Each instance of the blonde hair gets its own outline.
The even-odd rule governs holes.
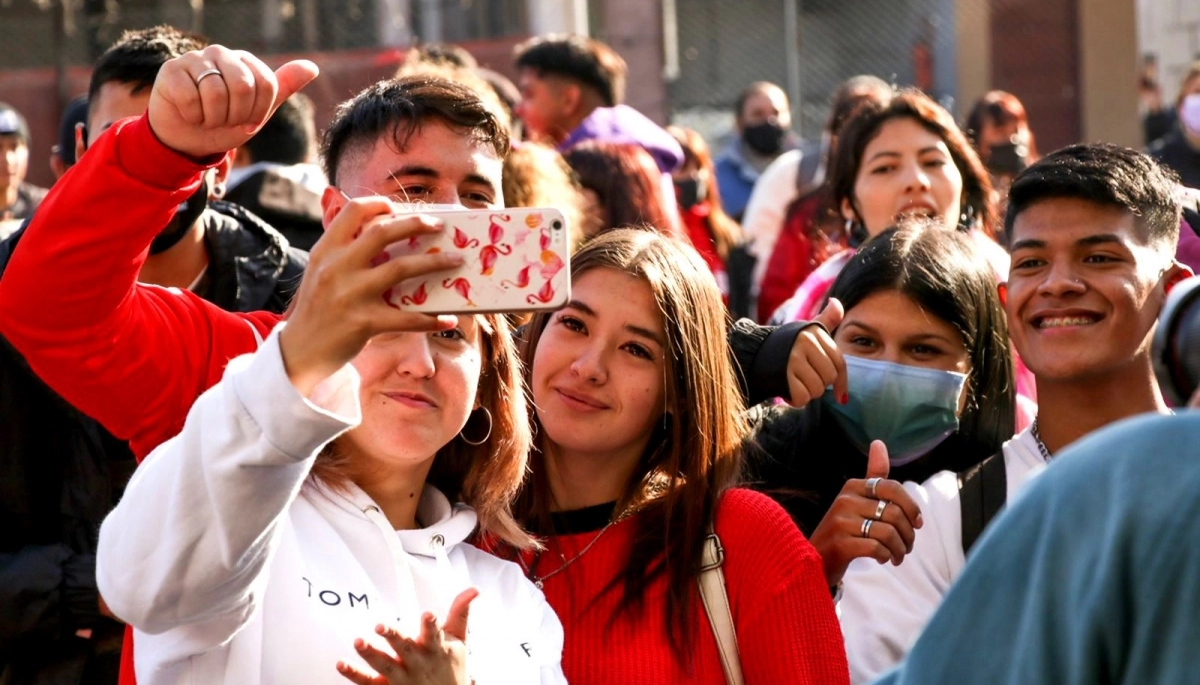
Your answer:
[[[523,143],[514,147],[503,163],[502,184],[506,207],[553,207],[563,212],[571,237],[572,252],[582,242],[584,209],[583,196],[570,168],[560,153],[545,145],[534,143]]]

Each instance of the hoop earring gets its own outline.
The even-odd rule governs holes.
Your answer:
[[[487,418],[487,429],[485,435],[477,441],[469,439],[463,431],[460,431],[459,437],[466,443],[473,446],[480,446],[486,443],[490,436],[492,431],[493,423],[492,417],[489,410],[485,407],[478,408],[483,411]]]
[[[974,206],[970,205],[966,205],[965,210],[960,216],[959,226],[960,230],[968,231],[974,228],[976,217],[976,210]]]

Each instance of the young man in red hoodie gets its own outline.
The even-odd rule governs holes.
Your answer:
[[[260,129],[278,104],[316,77],[316,66],[306,61],[289,62],[274,73],[251,54],[213,46],[168,61],[159,71],[144,116],[120,120],[94,141],[74,169],[56,185],[28,228],[0,284],[0,330],[42,379],[69,402],[129,443],[139,460],[180,429],[195,398],[219,379],[229,359],[252,351],[282,317],[268,312],[226,313],[186,290],[137,283],[149,246],[180,204],[200,187],[202,177]],[[322,198],[325,226],[357,224],[368,241],[386,241],[393,232],[411,232],[417,217],[387,222],[372,220],[392,214],[395,206],[378,196],[403,196],[411,200],[485,208],[502,208],[501,163],[510,144],[504,127],[471,90],[446,80],[424,78],[379,82],[339,110],[326,133],[323,159],[331,185]],[[447,327],[435,316],[395,312],[380,299],[380,278],[407,279],[358,257],[363,250],[324,241],[314,248],[308,274],[328,307],[366,301],[363,331],[375,330],[379,321],[408,316],[431,331]],[[121,682],[134,682],[130,649],[125,651]],[[429,272],[449,267],[448,257],[435,256],[424,265]]]

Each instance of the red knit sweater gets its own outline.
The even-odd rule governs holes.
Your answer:
[[[818,554],[780,506],[763,494],[736,488],[722,497],[716,512],[716,531],[725,550],[724,573],[746,684],[846,684],[849,678],[842,636]],[[563,669],[571,685],[698,683],[704,685],[725,685],[715,638],[694,584],[693,623],[696,629],[694,643],[687,648],[687,662],[679,662],[669,644],[663,607],[667,578],[660,579],[647,592],[647,610],[636,616],[623,615],[609,627],[609,619],[619,599],[617,592],[600,592],[622,569],[639,518],[635,516],[611,526],[587,552],[562,572],[545,579],[544,593],[563,624],[565,635]],[[596,532],[559,536],[555,541],[568,561],[597,537]],[[562,565],[556,554],[543,554],[533,572],[543,577]]]

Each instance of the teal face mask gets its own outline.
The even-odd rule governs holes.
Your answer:
[[[855,446],[866,455],[873,440],[882,440],[887,447],[891,466],[901,466],[914,461],[930,451],[958,429],[959,424],[957,414],[960,396],[967,378],[965,374],[865,359],[846,355],[849,402],[844,405],[838,403],[830,389],[822,397],[822,401]]]

